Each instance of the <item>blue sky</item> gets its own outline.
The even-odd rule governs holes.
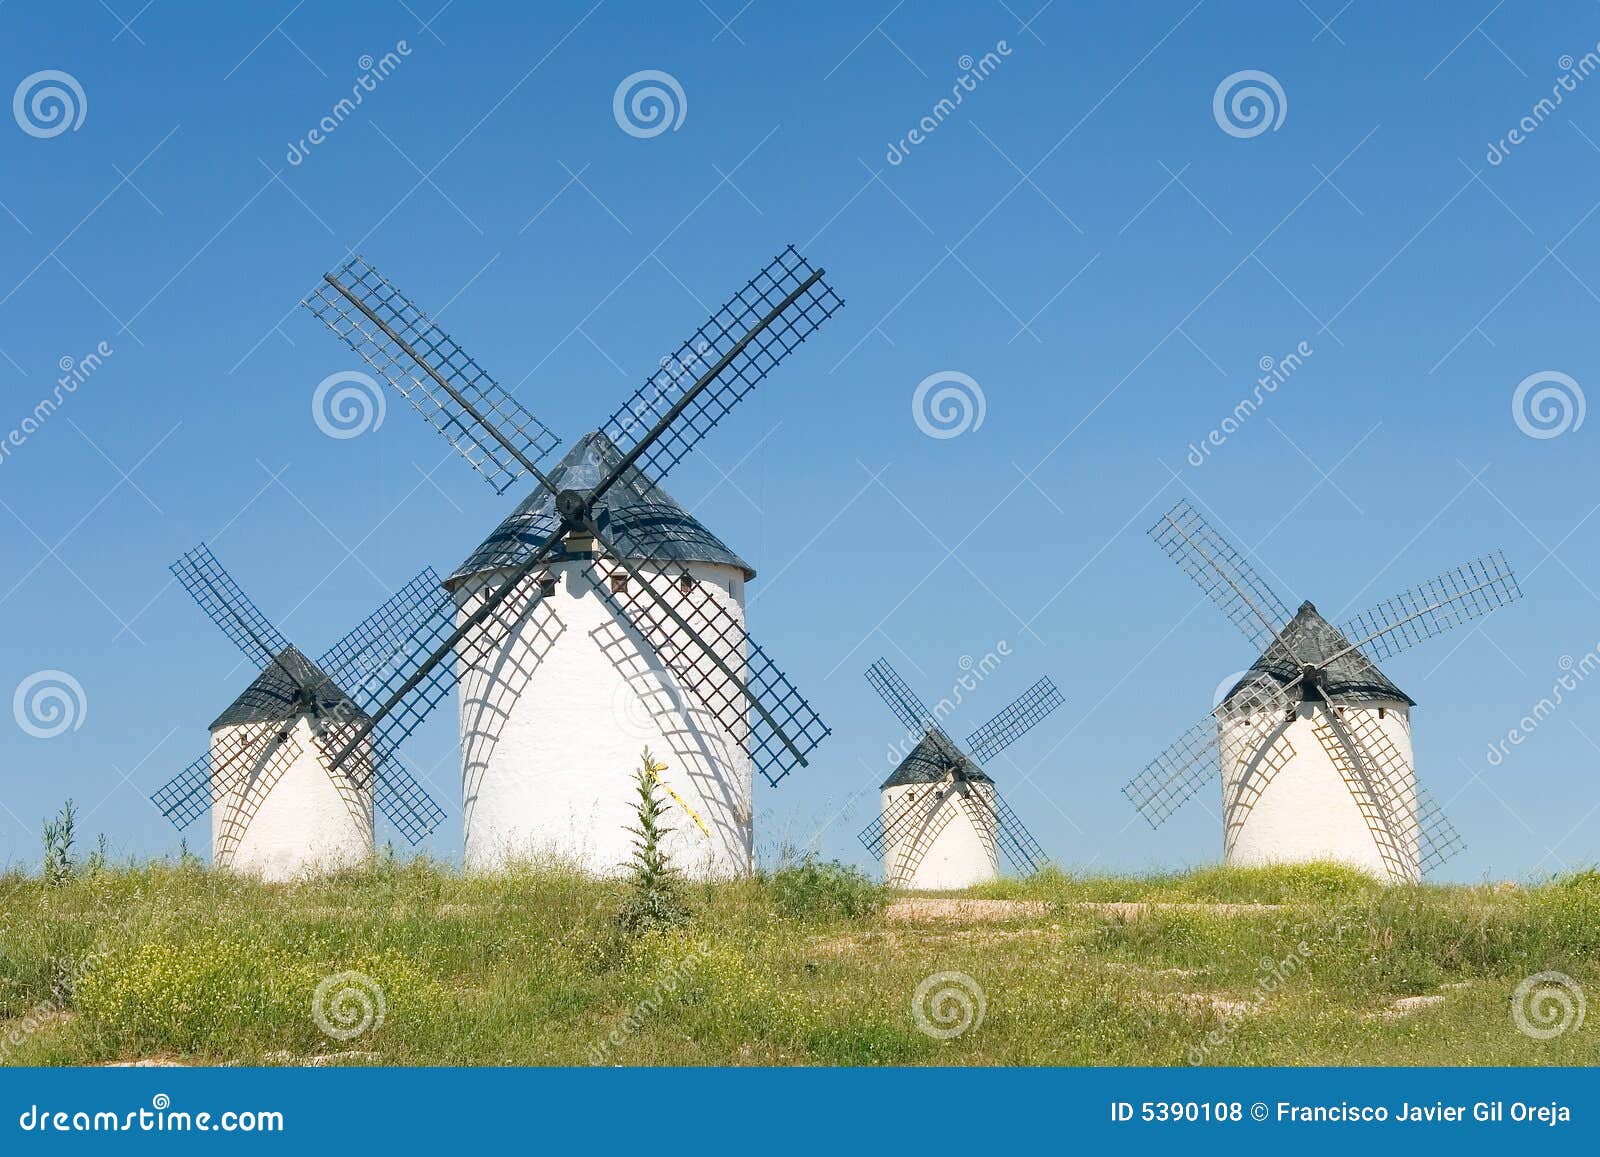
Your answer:
[[[1531,438],[1513,417],[1512,395],[1530,374],[1564,373],[1579,396],[1600,374],[1590,338],[1600,311],[1600,78],[1571,79],[1558,108],[1532,111],[1600,40],[1600,11],[1588,3],[1437,8],[1309,3],[814,5],[803,20],[764,0],[693,5],[398,3],[213,5],[114,1],[0,7],[0,76],[9,91],[42,69],[70,73],[83,93],[82,123],[52,136],[0,117],[0,432],[15,429],[54,388],[62,359],[114,352],[0,463],[0,691],[59,669],[84,689],[76,728],[49,739],[0,725],[0,862],[37,860],[37,822],[70,795],[120,854],[171,852],[179,837],[144,797],[202,750],[206,724],[251,674],[165,570],[203,538],[289,637],[318,652],[424,565],[451,568],[509,508],[396,397],[379,429],[334,440],[312,421],[312,391],[357,361],[295,303],[355,246],[569,442],[601,422],[725,296],[789,241],[828,270],[847,307],[671,476],[670,489],[761,573],[749,591],[751,629],[835,728],[810,768],[758,796],[758,844],[768,858],[785,842],[856,861],[896,724],[861,675],[883,653],[930,699],[1004,639],[1012,653],[954,723],[963,735],[1047,672],[1068,703],[989,769],[1045,848],[1067,866],[1133,870],[1206,862],[1221,853],[1212,792],[1152,833],[1118,789],[1209,706],[1218,681],[1253,660],[1249,646],[1142,533],[1169,504],[1186,496],[1246,545],[1291,606],[1308,597],[1335,620],[1498,546],[1522,576],[1525,600],[1384,665],[1413,698],[1418,769],[1469,843],[1444,878],[1521,877],[1594,862],[1600,842],[1600,684],[1581,685],[1497,766],[1486,754],[1600,639],[1600,524],[1589,467],[1600,423]],[[452,817],[425,847],[448,859],[460,851],[453,713],[439,711],[406,752]],[[929,438],[912,418],[917,383],[942,371],[968,374],[984,394],[983,424],[952,438]],[[641,139],[612,115],[618,82],[641,69],[670,73],[684,92],[682,124]],[[1283,94],[1275,129],[1225,131],[1212,109],[1219,83],[1244,69],[1270,74]],[[1253,388],[1261,364],[1305,343],[1304,364],[1198,467],[1185,457]],[[297,165],[287,154],[379,58],[406,41],[399,65]],[[987,51],[1000,63],[897,164],[885,157]],[[1487,153],[1528,115],[1536,125],[1491,165]]]

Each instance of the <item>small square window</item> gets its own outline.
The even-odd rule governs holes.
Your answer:
[[[539,580],[539,590],[542,598],[550,598],[555,595],[557,587],[557,580],[552,577],[544,577]]]
[[[692,594],[695,588],[695,580],[691,575],[686,572],[679,575],[679,589],[681,594],[686,595]]]
[[[626,594],[628,590],[628,576],[624,573],[615,573],[610,576],[610,589],[612,594]]]

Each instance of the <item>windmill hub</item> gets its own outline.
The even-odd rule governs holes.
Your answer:
[[[587,493],[572,489],[564,489],[556,495],[556,507],[561,518],[571,526],[578,529],[586,529],[590,526],[591,515]]]

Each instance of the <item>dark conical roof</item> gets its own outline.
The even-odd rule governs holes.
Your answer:
[[[286,669],[291,670],[304,685],[314,688],[318,707],[331,712],[336,711],[346,720],[366,719],[366,715],[352,702],[318,666],[291,645],[279,654],[276,662],[269,664],[231,705],[208,726],[213,732],[221,727],[264,722],[283,722],[296,718],[305,708],[299,701],[299,688]]]
[[[1285,686],[1298,677],[1304,664],[1325,668],[1327,693],[1332,700],[1349,702],[1388,700],[1414,705],[1414,701],[1387,678],[1370,658],[1359,650],[1350,650],[1329,665],[1329,660],[1350,648],[1351,642],[1346,635],[1323,618],[1312,603],[1307,600],[1280,632],[1282,641],[1275,639],[1251,667],[1246,677],[1230,691],[1223,703],[1230,701],[1256,676],[1264,674]],[[1293,654],[1284,652],[1285,642]]]
[[[952,766],[960,766],[962,778],[974,782],[993,783],[992,779],[976,764],[938,732],[930,730],[881,786],[880,790],[895,786],[938,782],[948,777]]]
[[[742,569],[747,580],[755,576],[754,570],[683,508],[672,496],[632,465],[599,500],[608,520],[601,523],[605,532],[634,558],[653,561],[710,562]],[[555,496],[541,483],[444,582],[449,587],[473,575],[519,564],[558,527],[560,521],[555,509]],[[605,433],[597,431],[586,434],[548,475],[556,490],[590,491],[622,458],[622,453]]]

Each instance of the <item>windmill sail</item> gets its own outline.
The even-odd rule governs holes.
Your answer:
[[[976,761],[983,763],[1002,752],[1066,701],[1049,677],[1043,677],[1004,709],[967,738],[967,747]]]
[[[790,245],[754,276],[687,339],[606,422],[602,429],[618,446],[641,447],[640,465],[659,482],[769,374],[844,304],[806,259]],[[646,444],[648,434],[666,424],[659,437]]]
[[[596,593],[639,632],[676,678],[750,755],[755,767],[774,785],[797,767],[805,765],[808,756],[831,732],[818,714],[725,605],[721,595],[697,583],[688,593],[668,593],[669,581],[636,569],[624,559],[612,558],[608,561],[626,571],[628,580],[618,591],[609,579],[591,569],[587,576]]]
[[[500,494],[534,470],[533,464],[553,450],[560,440],[477,364],[455,341],[358,254],[335,272],[325,275],[323,284],[302,304],[369,365],[375,373],[398,391]]]
[[[1374,606],[1341,627],[1347,638],[1357,640],[1353,645],[1375,661],[1383,661],[1424,640],[1481,617],[1521,597],[1521,589],[1502,552],[1497,551],[1456,568]]]
[[[1289,619],[1288,609],[1270,586],[1253,569],[1242,552],[1214,528],[1186,500],[1178,502],[1149,532],[1153,539],[1260,651],[1275,639],[1278,625]]]

